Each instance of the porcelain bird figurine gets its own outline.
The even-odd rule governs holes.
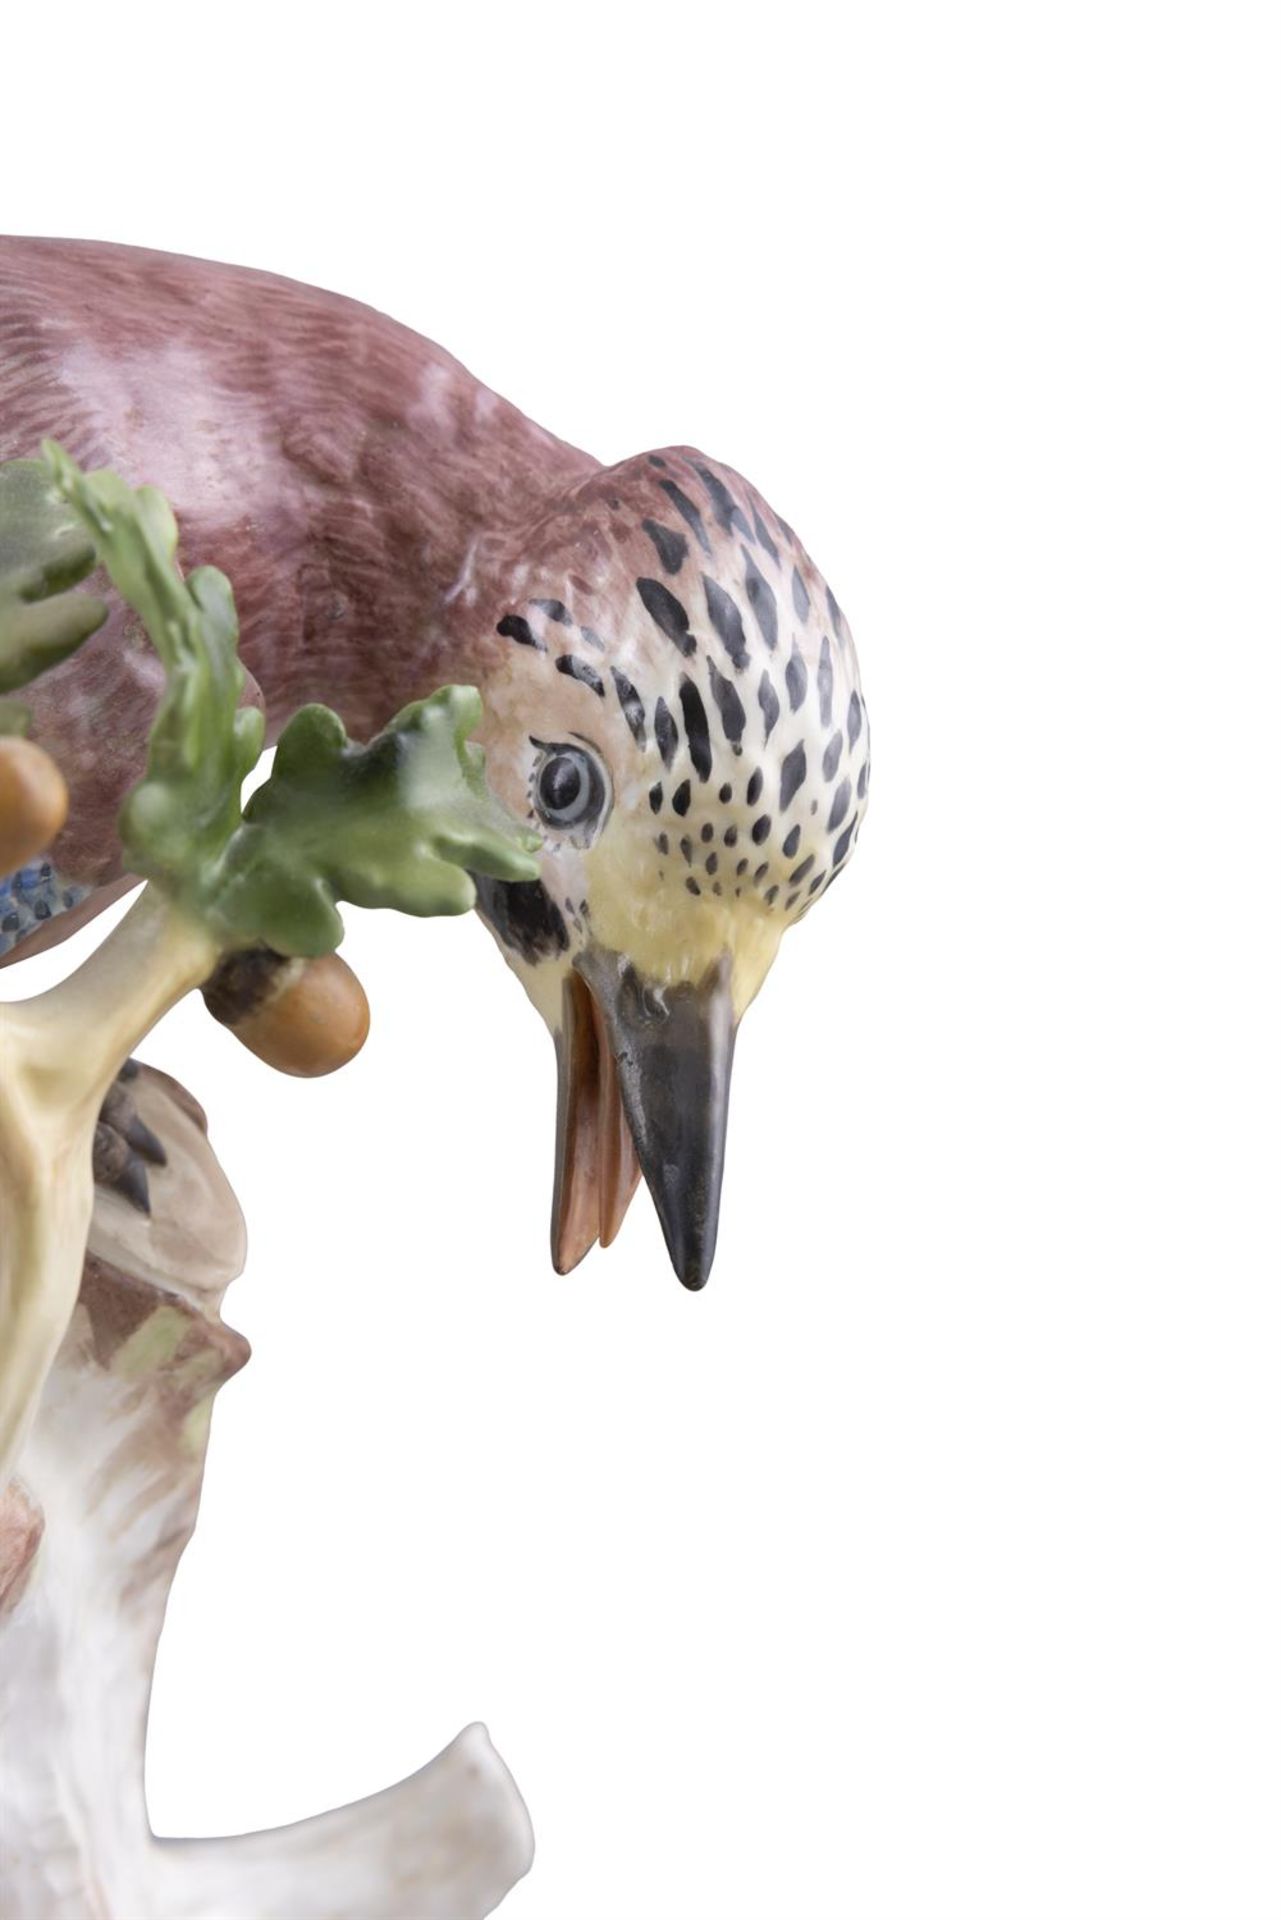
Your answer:
[[[866,807],[869,739],[853,640],[837,601],[795,535],[741,476],[690,448],[668,447],[606,467],[532,423],[437,346],[365,306],[270,275],[106,244],[0,240],[0,459],[29,455],[51,434],[84,464],[157,485],[174,506],[187,552],[215,560],[236,584],[244,659],[273,728],[302,701],[323,699],[364,739],[406,703],[453,681],[481,689],[490,780],[499,799],[544,835],[537,883],[480,882],[478,906],[555,1039],[560,1079],[552,1251],[561,1272],[616,1234],[641,1172],[647,1178],[679,1279],[701,1288],[714,1258],[734,1037],[787,929],[843,870]],[[63,935],[125,886],[114,823],[120,798],[136,778],[158,690],[157,664],[120,615],[32,690],[33,736],[52,751],[71,784],[70,821],[44,863],[0,882],[0,942],[15,956]]]

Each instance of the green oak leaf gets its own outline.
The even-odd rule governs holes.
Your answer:
[[[468,870],[511,881],[532,881],[539,870],[530,856],[539,838],[520,829],[487,791],[482,752],[467,739],[481,717],[481,696],[470,687],[452,686],[407,707],[366,747],[349,740],[339,716],[321,705],[301,708],[280,738],[270,779],[249,799],[243,826],[228,849],[217,900],[218,912],[240,938],[261,940],[281,952],[312,957],[332,950],[342,939],[339,900],[365,907],[389,907],[418,916],[465,913],[475,902],[475,889]]]
[[[111,471],[87,475],[53,442],[43,443],[47,469],[123,599],[139,614],[166,671],[165,687],[150,735],[146,773],[120,809],[119,826],[126,863],[202,918],[227,947],[264,943],[283,953],[311,958],[332,951],[342,940],[339,901],[424,915],[464,913],[476,900],[469,870],[514,882],[536,879],[538,837],[523,830],[491,797],[484,779],[484,754],[467,740],[481,716],[480,695],[469,687],[449,687],[404,709],[367,747],[349,740],[339,716],[319,704],[300,709],[281,734],[271,775],[241,812],[241,789],[263,746],[263,715],[240,704],[246,680],[237,655],[238,626],[231,587],[219,570],[203,566],[184,578],[176,560],[177,526],[166,500],[153,488],[132,489]]]
[[[241,819],[241,785],[262,751],[264,721],[259,710],[239,707],[246,679],[237,654],[238,623],[230,584],[216,568],[202,566],[184,578],[176,562],[177,526],[167,502],[154,487],[132,488],[110,470],[86,475],[55,442],[45,440],[41,451],[64,499],[77,513],[115,587],[141,618],[166,671],[165,686],[150,734],[146,773],[120,809],[119,826],[126,864],[132,872],[162,883],[172,896],[195,908],[206,904],[222,853]]]
[[[72,654],[106,620],[108,608],[101,599],[75,589],[97,565],[95,544],[53,480],[45,461],[17,460],[0,464],[0,696],[22,687]],[[17,703],[0,700],[0,732],[24,731],[27,712]]]

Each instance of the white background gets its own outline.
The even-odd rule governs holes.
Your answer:
[[[852,616],[876,740],[871,815],[848,876],[786,947],[741,1037],[719,1259],[704,1296],[679,1289],[643,1195],[614,1251],[557,1280],[545,1256],[554,1102],[553,1050],[478,922],[418,925],[352,914],[349,950],[376,1007],[369,1048],[346,1074],[317,1086],[275,1080],[189,1002],[144,1050],[198,1091],[252,1225],[251,1264],[227,1303],[256,1356],[219,1402],[201,1526],[177,1581],[155,1695],[149,1792],[160,1831],[218,1832],[285,1821],[388,1785],[483,1716],[531,1806],[540,1853],[504,1910],[515,1920],[1268,1920],[1281,1911],[1278,1151],[1278,11],[1249,5],[667,7],[113,8],[5,19],[5,226],[119,239],[268,267],[360,296],[439,339],[539,421],[606,458],[685,439],[745,470],[800,532]],[[4,979],[9,994],[50,977],[65,955]]]

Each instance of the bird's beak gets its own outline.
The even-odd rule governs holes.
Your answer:
[[[729,955],[723,955],[699,981],[661,986],[645,978],[625,956],[589,943],[566,980],[559,1048],[558,1146],[552,1234],[554,1263],[562,1273],[576,1265],[597,1238],[607,1246],[616,1235],[642,1171],[649,1184],[677,1276],[691,1290],[706,1284],[715,1252],[736,1021],[731,996]]]

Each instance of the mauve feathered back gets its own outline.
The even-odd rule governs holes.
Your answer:
[[[275,726],[301,701],[324,698],[359,736],[372,732],[403,703],[451,679],[477,679],[486,638],[451,632],[450,597],[485,545],[536,519],[546,503],[598,465],[535,425],[434,344],[362,304],[264,273],[97,242],[0,238],[0,460],[35,455],[42,436],[53,435],[86,467],[112,466],[133,484],[156,484],[176,509],[184,564],[215,563],[231,577],[241,614],[242,656]],[[77,883],[98,887],[120,875],[113,817],[137,775],[161,677],[153,654],[119,613],[73,659],[30,689],[34,734],[58,757],[72,792],[71,816],[52,857]]]

